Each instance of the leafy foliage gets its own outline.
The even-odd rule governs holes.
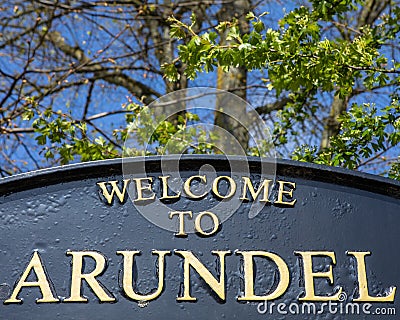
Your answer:
[[[253,27],[249,33],[239,34],[237,20],[219,22],[216,30],[226,30],[226,39],[221,39],[222,33],[217,37],[215,32],[194,33],[193,25],[187,25],[173,18],[172,32],[186,33],[189,40],[179,46],[179,58],[186,65],[185,74],[194,80],[200,72],[207,72],[216,68],[227,70],[234,67],[244,67],[250,70],[265,70],[268,75],[268,87],[279,98],[282,93],[289,93],[289,101],[277,114],[279,121],[275,122],[276,143],[284,145],[288,143],[288,136],[301,134],[294,123],[305,123],[317,115],[319,110],[318,101],[324,93],[334,92],[335,100],[346,101],[355,94],[354,90],[356,85],[364,90],[373,90],[384,87],[391,88],[392,103],[385,107],[378,109],[371,104],[358,101],[333,120],[339,123],[339,134],[331,137],[330,145],[322,148],[314,145],[306,145],[296,148],[292,156],[296,160],[313,162],[355,169],[370,166],[380,160],[392,165],[383,173],[400,180],[399,163],[395,158],[388,161],[386,155],[390,150],[398,152],[399,145],[399,106],[396,93],[399,89],[400,78],[399,61],[389,59],[387,48],[394,39],[399,39],[399,27],[400,11],[398,7],[382,17],[381,23],[373,25],[363,24],[356,30],[348,27],[356,35],[351,37],[323,36],[328,21],[334,23],[342,18],[350,11],[358,10],[364,1],[323,0],[325,1],[311,1],[312,7],[298,7],[290,12],[280,21],[278,29],[266,28],[260,17],[250,12],[247,16]],[[164,67],[167,76],[173,78],[177,76],[167,63]]]
[[[332,146],[323,150],[318,150],[314,147],[311,148],[306,146],[296,149],[293,155],[294,160],[305,161],[336,166],[340,166],[352,169],[359,169],[360,167],[368,165],[376,160],[385,160],[384,154],[389,150],[399,145],[400,141],[400,105],[398,100],[394,100],[392,104],[379,112],[374,106],[354,104],[348,112],[341,117],[341,134],[336,136],[332,140]],[[394,162],[389,173],[390,177],[399,179],[398,162]]]
[[[188,87],[188,79],[195,81],[206,73],[217,73],[216,79],[228,83],[235,70],[249,71],[248,82],[236,82],[230,90],[247,92],[247,97],[259,103],[256,109],[273,128],[274,142],[282,157],[383,174],[400,180],[399,138],[400,30],[400,7],[395,0],[318,0],[301,1],[306,5],[293,7],[277,22],[271,23],[277,17],[264,11],[267,5],[255,6],[255,12],[240,12],[231,16],[223,15],[224,10],[236,2],[176,2],[170,8],[162,1],[138,1],[128,5],[123,2],[95,2],[89,6],[62,1],[54,3],[16,0],[7,0],[0,25],[1,70],[0,109],[0,175],[6,175],[32,168],[26,159],[34,162],[38,160],[33,150],[48,160],[45,165],[112,158],[127,155],[165,154],[169,152],[218,153],[212,143],[220,138],[214,133],[191,125],[201,122],[197,115],[186,112],[173,119],[158,119],[146,105],[165,93]],[[123,145],[133,131],[137,140],[135,145]],[[104,101],[115,95],[118,105],[111,107]],[[259,149],[249,148],[246,152],[250,155],[262,156]],[[231,21],[217,21],[217,17],[232,17]],[[122,118],[115,124],[110,119],[117,115]],[[129,102],[119,108],[127,94]],[[208,85],[212,76],[203,78]],[[21,156],[21,145],[27,157]],[[41,168],[43,163],[36,163],[35,168]],[[15,162],[23,160],[20,168]],[[386,98],[378,102],[375,97]]]
[[[321,39],[322,26],[318,9],[323,11],[327,5],[327,1],[321,1],[313,10],[305,7],[297,8],[285,16],[280,22],[280,29],[276,30],[268,29],[264,31],[264,27],[259,27],[262,22],[252,14],[247,15],[252,21],[254,28],[249,34],[240,35],[236,21],[222,22],[216,27],[217,30],[228,29],[226,40],[236,40],[233,44],[219,46],[215,32],[206,32],[200,35],[195,34],[192,26],[183,23],[175,19],[171,29],[172,34],[185,32],[191,37],[187,44],[179,45],[179,58],[188,65],[184,73],[190,78],[196,78],[196,72],[208,71],[220,66],[226,69],[236,66],[242,66],[251,70],[266,68],[271,82],[278,96],[284,89],[295,93],[301,89],[312,90],[317,87],[325,91],[331,91],[337,88],[336,93],[341,96],[345,96],[351,93],[354,82],[361,78],[366,88],[371,88],[375,83],[387,84],[388,80],[387,73],[398,73],[398,68],[385,68],[388,63],[387,59],[379,50],[385,38],[393,36],[393,30],[385,25],[371,29],[367,27],[363,28],[362,33],[352,41],[339,41],[335,39]],[[177,76],[167,63],[164,68],[168,76],[173,78]],[[388,23],[396,24],[392,20],[388,19]],[[399,76],[392,82],[397,83]]]
[[[92,134],[89,134],[85,123],[73,121],[71,116],[60,111],[54,111],[49,108],[42,112],[33,102],[30,108],[27,107],[22,119],[29,121],[33,119],[32,126],[36,134],[35,139],[39,145],[43,147],[43,151],[45,159],[53,159],[56,155],[61,164],[66,164],[74,160],[77,155],[81,161],[100,160],[118,157],[119,155],[114,145],[100,136],[96,138],[92,142],[91,138]]]

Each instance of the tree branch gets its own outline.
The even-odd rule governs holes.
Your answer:
[[[54,45],[67,55],[78,61],[78,64],[67,73],[68,74],[76,72],[92,72],[94,75],[93,79],[97,80],[101,79],[109,83],[123,87],[140,98],[145,97],[144,101],[147,105],[152,102],[154,98],[160,96],[159,93],[141,82],[134,80],[127,75],[121,72],[109,72],[104,70],[101,64],[95,63],[84,54],[83,50],[78,47],[73,47],[67,44],[59,32],[53,32],[49,34],[49,38]],[[104,52],[105,48],[101,51]]]
[[[264,105],[256,108],[256,111],[260,114],[268,114],[274,111],[282,110],[287,104],[293,102],[293,101],[291,98],[287,97],[283,97],[283,98],[271,104]]]

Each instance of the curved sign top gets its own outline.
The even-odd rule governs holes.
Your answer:
[[[142,158],[125,158],[123,171],[120,160],[93,162],[34,172],[0,180],[0,319],[142,319],[325,319],[398,319],[400,311],[399,293],[400,277],[398,266],[400,262],[400,184],[387,179],[326,167],[287,161],[268,162],[259,158],[212,156],[166,156]],[[269,166],[273,166],[273,177],[267,174]],[[175,183],[174,178],[179,176],[180,183]]]

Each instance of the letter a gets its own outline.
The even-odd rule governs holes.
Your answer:
[[[39,287],[43,297],[35,302],[40,303],[50,303],[59,302],[59,299],[55,298],[52,291],[38,252],[35,251],[28,265],[17,284],[9,299],[3,302],[5,304],[18,303],[22,303],[22,299],[18,299],[18,295],[23,287]],[[32,270],[36,276],[37,281],[26,281]]]

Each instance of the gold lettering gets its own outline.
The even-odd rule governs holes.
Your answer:
[[[358,283],[359,285],[359,298],[352,300],[355,302],[393,302],[395,298],[396,288],[395,286],[390,287],[389,291],[386,296],[378,297],[373,297],[369,295],[367,275],[366,272],[365,256],[371,255],[371,252],[347,252],[347,255],[351,255],[355,257],[357,262]]]
[[[276,204],[280,204],[292,206],[295,204],[296,200],[296,199],[290,202],[283,201],[283,195],[285,194],[291,198],[293,197],[293,191],[296,187],[295,183],[283,181],[278,181],[279,187],[278,193],[278,197],[277,201],[273,202]],[[287,185],[291,187],[291,188],[289,191],[285,190],[285,185]]]
[[[169,190],[168,183],[168,179],[171,177],[169,176],[160,176],[159,179],[161,179],[162,183],[162,196],[160,199],[160,200],[167,199],[176,199],[180,197],[181,193],[179,192],[175,195],[172,196],[168,195],[168,188]]]
[[[340,287],[337,293],[331,296],[315,296],[314,279],[317,278],[327,278],[330,284],[334,284],[333,277],[332,268],[332,264],[335,265],[336,263],[335,253],[327,251],[309,251],[305,252],[295,251],[294,253],[301,256],[304,270],[305,296],[299,299],[299,301],[338,301],[343,289]],[[313,272],[313,257],[323,257],[325,256],[331,258],[332,262],[329,266],[329,270],[325,272]]]
[[[100,186],[103,195],[107,201],[108,204],[111,204],[114,196],[114,193],[118,198],[121,204],[122,203],[123,203],[125,198],[126,190],[127,187],[130,180],[131,179],[124,179],[123,182],[124,183],[122,191],[122,193],[117,184],[118,181],[111,181],[107,182],[108,183],[112,186],[111,193],[109,193],[107,187],[106,188],[106,182],[101,182],[100,182],[96,184]]]
[[[145,178],[137,178],[131,179],[136,182],[137,198],[133,201],[139,201],[152,200],[155,198],[155,194],[153,193],[151,188],[153,180],[153,178],[151,177],[147,177]],[[144,197],[143,195],[143,191],[151,191],[152,195],[153,196],[148,197]],[[143,186],[142,182],[147,182],[148,184]]]
[[[183,216],[188,215],[191,220],[193,215],[191,211],[174,211],[169,213],[169,218],[171,219],[174,217],[172,216],[178,215],[179,217],[179,232],[174,234],[176,235],[174,236],[187,236],[184,225],[185,221]]]
[[[198,179],[204,183],[205,185],[207,181],[205,175],[201,176],[202,175],[195,175],[190,177],[185,181],[184,186],[184,190],[186,195],[191,198],[195,199],[199,199],[203,197],[207,194],[207,191],[206,191],[201,195],[196,195],[191,192],[190,188],[192,180],[197,179]]]
[[[105,269],[106,260],[104,256],[97,252],[91,251],[80,252],[78,251],[70,251],[65,254],[72,256],[72,264],[71,287],[71,292],[70,297],[64,300],[64,302],[87,302],[89,299],[82,297],[81,288],[82,280],[85,280],[94,293],[99,299],[102,302],[115,302],[115,298],[106,293],[105,289],[102,286],[96,279],[96,277],[103,273]],[[83,274],[83,263],[84,257],[88,257],[92,258],[95,262],[95,269],[91,273]]]
[[[213,182],[212,189],[213,193],[218,197],[222,199],[227,199],[231,197],[235,194],[236,190],[236,184],[234,180],[231,177],[227,176],[218,176]],[[223,180],[221,179],[227,180],[229,183],[229,193],[225,194],[227,195],[222,195],[219,193],[218,186],[220,180]]]
[[[269,190],[270,184],[273,181],[271,180],[264,179],[262,183],[259,187],[257,191],[257,193],[255,190],[249,177],[242,177],[243,181],[244,181],[243,192],[242,196],[239,200],[246,200],[250,201],[250,200],[247,196],[247,190],[249,190],[253,200],[257,200],[255,199],[260,195],[262,190],[264,190],[263,195],[263,196],[260,200],[260,202],[270,202],[268,199],[269,194]]]
[[[163,289],[164,283],[164,275],[165,269],[164,265],[165,255],[170,254],[170,251],[159,251],[153,250],[152,254],[158,254],[158,285],[157,290],[149,294],[145,295],[138,294],[134,291],[133,286],[133,269],[134,255],[139,254],[141,251],[117,251],[117,254],[123,255],[124,259],[123,286],[123,289],[125,293],[130,299],[138,301],[148,301],[156,299],[161,293]]]
[[[244,259],[244,271],[245,289],[244,296],[238,297],[238,301],[262,301],[273,300],[278,298],[285,293],[289,285],[290,280],[290,276],[288,267],[284,260],[279,256],[273,253],[268,252],[264,251],[236,251],[236,254],[242,255]],[[280,279],[278,284],[274,291],[268,294],[263,296],[259,296],[255,295],[254,290],[254,270],[253,265],[254,263],[253,256],[264,257],[268,258],[274,262],[278,268],[279,275]]]
[[[216,232],[217,232],[219,225],[219,221],[218,216],[211,212],[204,211],[206,212],[202,212],[196,217],[195,221],[195,225],[196,231],[205,236],[210,236]],[[201,222],[202,218],[206,215],[210,217],[211,217],[214,226],[212,230],[208,232],[206,232],[202,229],[201,224]]]
[[[22,299],[18,299],[18,295],[23,287],[39,287],[43,298],[35,300],[38,303],[50,303],[59,302],[59,299],[55,298],[51,289],[50,284],[47,278],[45,270],[43,266],[38,252],[35,251],[29,263],[17,284],[16,285],[9,299],[5,300],[3,304],[18,303],[22,303]],[[37,280],[32,282],[26,281],[32,270],[36,276]]]
[[[175,251],[176,254],[181,255],[184,259],[184,289],[183,296],[177,297],[177,301],[194,301],[198,300],[190,295],[190,266],[193,267],[200,276],[210,287],[218,296],[221,300],[225,301],[225,255],[230,254],[230,251],[212,251],[212,253],[218,255],[220,260],[219,261],[220,269],[219,273],[220,277],[219,281],[215,278],[213,276],[207,268],[194,256],[192,252],[188,251]]]

